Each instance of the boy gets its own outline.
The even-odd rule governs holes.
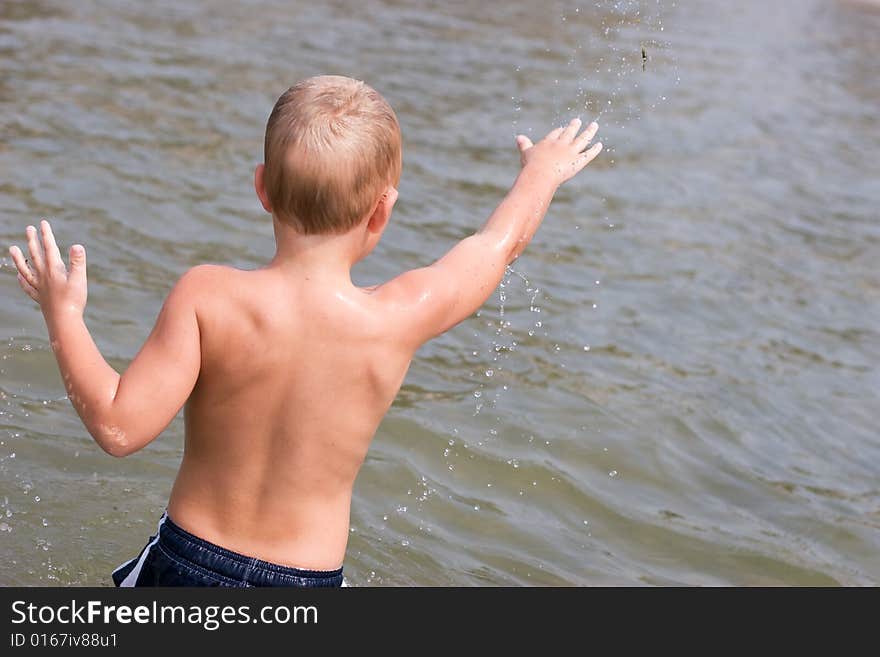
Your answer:
[[[416,349],[474,313],[498,286],[508,265],[521,253],[537,229],[558,186],[584,168],[602,150],[600,142],[586,150],[598,127],[594,122],[581,134],[578,118],[534,145],[525,135],[516,137],[523,167],[513,187],[480,231],[465,239],[435,263],[370,288],[356,288],[349,277],[352,265],[369,254],[381,238],[395,204],[401,169],[401,137],[396,115],[383,98],[366,84],[345,77],[321,76],[299,82],[280,97],[267,123],[264,162],[255,171],[255,190],[264,209],[271,214],[278,251],[266,267],[250,272],[208,264],[189,269],[172,289],[145,344],[121,377],[103,359],[82,319],[87,295],[85,250],[72,245],[66,269],[47,221],[27,228],[28,260],[17,246],[10,249],[22,289],[40,305],[69,399],[96,442],[112,456],[127,456],[154,440],[185,403],[185,447],[181,466],[157,533],[139,555],[112,573],[116,585],[339,586],[348,536],[352,487],[376,428],[395,398]]]

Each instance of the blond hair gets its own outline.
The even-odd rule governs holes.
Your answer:
[[[268,120],[265,137],[265,154],[264,185],[274,216],[305,234],[345,233],[365,219],[373,210],[387,186],[398,186],[401,170],[401,139],[398,121],[391,107],[379,93],[361,81],[339,76],[319,76],[306,79],[289,88],[277,101]]]

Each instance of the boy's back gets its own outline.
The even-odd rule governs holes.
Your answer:
[[[168,506],[169,514],[179,526],[218,545],[272,562],[318,570],[336,569],[342,563],[349,530],[349,509],[353,484],[374,432],[398,391],[412,355],[374,296],[351,285],[276,267],[249,272],[211,266],[198,273],[204,292],[198,296],[197,310],[201,339],[201,374],[185,407],[186,441],[184,457]]]
[[[265,210],[272,214],[277,250],[267,267],[250,272],[206,264],[188,271],[170,292],[149,338],[121,377],[102,358],[82,319],[87,295],[85,250],[78,245],[71,246],[69,271],[64,265],[48,222],[41,222],[41,241],[32,225],[26,229],[30,263],[16,246],[11,249],[22,289],[41,306],[70,401],[99,445],[114,457],[131,454],[155,439],[185,404],[186,434],[184,456],[160,530],[137,557],[114,571],[114,582],[123,585],[165,584],[333,586],[341,583],[353,484],[374,433],[398,391],[412,357],[420,345],[474,313],[498,286],[507,265],[523,251],[541,222],[558,186],[584,168],[601,151],[601,144],[587,148],[598,127],[595,123],[579,134],[580,120],[555,130],[537,144],[518,136],[522,169],[513,187],[480,231],[463,240],[432,265],[404,273],[381,286],[358,288],[351,283],[350,268],[371,252],[381,237],[396,203],[401,161],[399,126],[391,108],[374,90],[352,79],[327,76],[305,80],[282,94],[270,117],[266,133],[266,163],[255,170],[255,190]]]

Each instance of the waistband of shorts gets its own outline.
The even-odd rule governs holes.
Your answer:
[[[329,579],[341,577],[343,571],[343,567],[333,570],[310,570],[287,566],[261,560],[232,551],[212,543],[195,535],[176,525],[167,514],[160,530],[159,542],[179,553],[185,555],[188,548],[196,547],[206,551],[211,554],[231,560],[245,566],[249,566],[284,575],[303,578]]]

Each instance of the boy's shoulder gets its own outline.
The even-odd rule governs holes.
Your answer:
[[[242,271],[228,266],[209,264],[200,264],[187,270],[180,277],[172,290],[171,294],[190,295],[197,295],[202,293],[207,289],[224,289],[221,286],[234,280]]]
[[[189,269],[182,275],[180,280],[195,283],[215,281],[223,279],[227,279],[248,272],[230,266],[207,263],[194,266]]]
[[[212,264],[201,264],[188,269],[179,279],[170,292],[168,298],[168,302],[178,305],[190,306],[197,310],[205,309],[241,289],[245,277],[252,272],[227,266]]]

